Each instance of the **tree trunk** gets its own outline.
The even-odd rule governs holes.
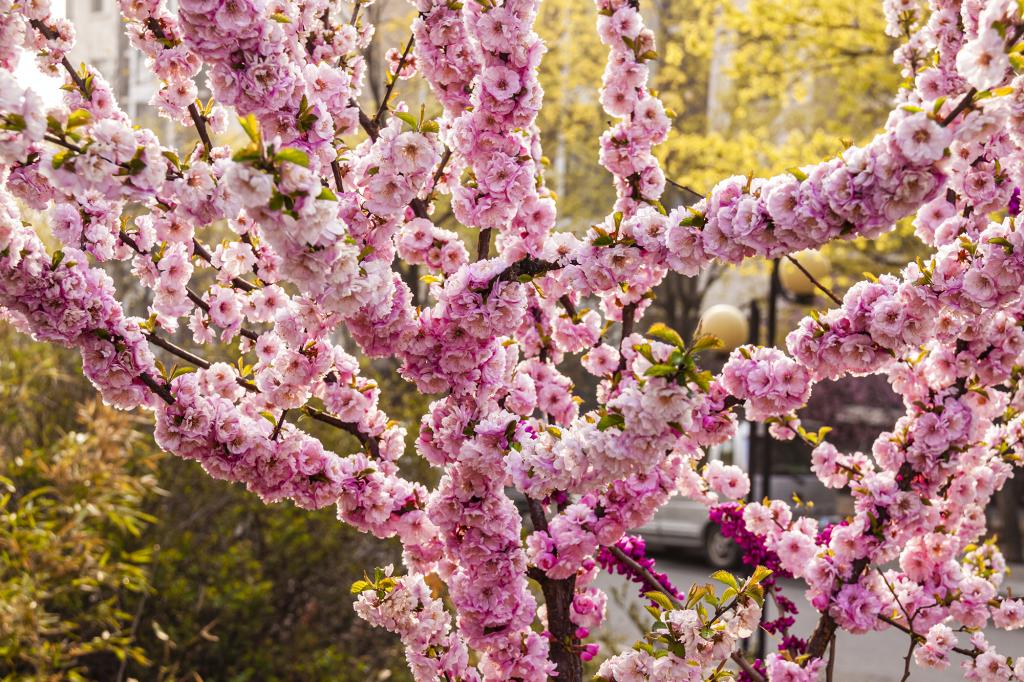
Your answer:
[[[1019,483],[1017,478],[1009,478],[997,495],[997,501],[1002,523],[1000,535],[1000,546],[1006,560],[1012,563],[1019,563],[1024,561],[1024,551],[1022,551],[1022,540],[1020,526],[1018,505],[1019,495]]]

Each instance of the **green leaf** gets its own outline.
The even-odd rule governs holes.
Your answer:
[[[63,251],[57,250],[52,254],[51,263],[51,269],[56,269],[63,259],[64,255]]]
[[[650,344],[645,343],[643,344],[634,345],[633,349],[648,361],[654,365],[655,361]]]
[[[279,12],[272,14],[270,18],[276,22],[284,24],[288,23],[292,23],[290,18],[282,13]]]
[[[675,346],[681,349],[686,346],[682,338],[677,332],[666,325],[660,322],[652,325],[647,331],[647,335]]]
[[[316,198],[320,200],[334,201],[338,201],[338,199],[334,192],[328,187],[323,187],[320,193]]]
[[[614,427],[622,430],[624,426],[624,416],[617,413],[610,412],[602,416],[597,425],[598,431],[604,431],[610,428]]]
[[[244,131],[253,143],[261,146],[261,138],[259,124],[253,113],[246,116],[239,118],[239,122]]]
[[[77,109],[69,115],[66,126],[69,130],[76,127],[79,127],[89,122],[91,115],[86,109]]]
[[[55,170],[60,169],[65,162],[71,157],[72,152],[69,150],[62,150],[54,155],[52,159],[52,166]]]
[[[750,579],[750,583],[754,584],[758,584],[773,573],[770,569],[760,565],[758,565]]]
[[[1006,238],[1000,237],[995,237],[986,240],[991,244],[1002,246],[1006,254],[1013,254],[1013,245]]]
[[[739,591],[740,586],[736,578],[730,573],[724,570],[720,570],[710,575],[712,579],[736,590]]]
[[[403,112],[399,111],[397,112],[393,112],[395,116],[412,127],[414,130],[418,128],[418,122],[417,118],[408,112]]]
[[[423,123],[420,128],[421,132],[428,133],[439,133],[439,126],[437,122],[432,120],[428,120]]]
[[[678,368],[674,366],[665,364],[654,364],[645,371],[644,375],[652,377],[673,377],[678,373]]]
[[[194,367],[188,366],[177,367],[171,374],[170,381],[177,377],[186,374],[196,371]]]
[[[595,246],[601,247],[613,245],[615,241],[610,235],[604,235],[600,236],[592,242],[592,245]]]
[[[655,602],[665,610],[668,611],[674,610],[674,605],[667,595],[659,591],[651,591],[644,593],[644,596]]]
[[[283,148],[275,154],[274,160],[279,161],[284,161],[308,168],[310,163],[308,154],[301,150],[293,148]]]
[[[250,146],[233,153],[232,160],[238,163],[247,163],[257,161],[262,158],[260,151]]]
[[[798,167],[791,167],[786,170],[792,175],[799,181],[805,181],[809,176]]]
[[[351,594],[359,594],[368,589],[371,589],[372,587],[371,583],[365,580],[359,580],[354,582],[351,586],[350,591]]]
[[[719,338],[712,335],[702,334],[694,339],[691,351],[694,353],[698,353],[706,350],[719,349],[724,347],[723,342]]]
[[[693,372],[690,378],[699,386],[702,391],[707,392],[710,387],[710,383],[713,378],[713,374],[709,371]]]

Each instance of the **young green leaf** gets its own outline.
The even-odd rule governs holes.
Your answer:
[[[301,150],[293,148],[283,148],[276,153],[274,157],[276,161],[284,161],[308,168],[310,163],[308,154]]]
[[[677,332],[666,325],[660,322],[652,325],[648,330],[647,335],[669,344],[673,345],[681,349],[686,346],[682,338]]]

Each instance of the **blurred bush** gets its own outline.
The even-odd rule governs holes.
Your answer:
[[[70,354],[18,339],[0,328],[0,346],[4,349],[0,372],[0,422],[3,426],[0,442],[0,677],[12,680],[112,679],[129,662],[144,663],[148,657],[132,638],[137,621],[132,609],[149,589],[150,542],[142,536],[154,519],[143,509],[146,499],[156,491],[157,454],[138,436],[132,416],[108,409],[94,399],[82,403],[83,381],[59,369],[73,359]]]
[[[160,455],[152,442],[150,418],[117,412],[95,401],[92,389],[80,374],[78,354],[30,341],[0,322],[0,680],[330,680],[409,680],[400,644],[388,634],[368,628],[352,611],[349,587],[367,569],[401,560],[398,545],[363,536],[338,522],[331,508],[312,513],[283,505],[267,506],[241,488],[211,479],[195,464]],[[414,425],[421,410],[418,402],[403,398],[396,417]]]

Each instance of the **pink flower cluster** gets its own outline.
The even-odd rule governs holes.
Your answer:
[[[119,0],[119,6],[122,15],[128,23],[128,33],[132,46],[147,56],[146,66],[163,82],[150,101],[162,115],[183,125],[191,125],[189,106],[195,104],[199,92],[193,79],[200,71],[202,63],[199,57],[184,44],[181,27],[176,18],[159,1]]]
[[[479,59],[469,41],[461,12],[445,0],[415,0],[414,4],[420,15],[413,21],[414,53],[421,72],[444,108],[447,116],[454,118],[470,105],[474,79],[480,68]],[[505,25],[496,20],[505,13],[501,12],[487,19],[484,29],[485,35],[489,32],[496,32],[500,40],[507,40]]]
[[[429,219],[415,218],[402,226],[397,243],[397,252],[402,259],[411,264],[426,265],[429,269],[449,275],[455,273],[468,262],[468,252],[456,233],[436,227]]]
[[[602,80],[601,103],[607,114],[623,119],[600,137],[600,161],[613,175],[618,196],[616,210],[630,216],[646,202],[655,202],[660,198],[665,185],[665,177],[656,158],[652,155],[652,148],[667,138],[671,122],[660,100],[651,94],[647,86],[650,72],[647,62],[656,57],[654,33],[646,27],[636,6],[626,0],[597,0],[598,18],[598,35],[611,51]]]
[[[502,246],[509,255],[540,254],[555,217],[554,201],[537,187],[540,173],[539,133],[534,129],[534,122],[544,96],[535,71],[546,48],[531,28],[537,9],[536,0],[507,0],[500,4],[469,3],[463,7],[463,19],[468,39],[480,72],[471,96],[471,110],[466,110],[453,120],[448,144],[464,158],[472,178],[453,189],[452,206],[457,217],[464,225],[501,230]]]
[[[827,530],[778,499],[733,508],[763,560],[805,581],[813,607],[850,633],[898,626],[919,640],[915,659],[925,667],[945,667],[962,646],[959,629],[1021,628],[1024,604],[1002,592],[1005,561],[985,536],[985,507],[1019,465],[1024,447],[1023,331],[1024,247],[1014,204],[1024,183],[1024,76],[1018,76],[1021,24],[1014,1],[885,3],[889,34],[908,37],[894,55],[908,82],[883,132],[864,146],[773,178],[726,178],[692,209],[659,205],[665,180],[652,152],[672,123],[649,85],[655,46],[634,2],[598,0],[598,33],[610,50],[599,97],[615,122],[600,140],[600,160],[613,176],[619,201],[584,237],[552,232],[556,207],[542,175],[537,68],[545,49],[534,31],[536,0],[454,3],[417,0],[412,55],[392,46],[386,57],[389,78],[424,76],[444,113],[426,121],[391,91],[379,113],[358,108],[373,24],[325,0],[181,0],[176,14],[156,0],[120,0],[129,38],[162,83],[153,103],[166,118],[196,127],[202,143],[185,155],[131,122],[95,69],[67,65],[65,101],[51,110],[12,73],[24,48],[46,69],[64,68],[74,29],[50,14],[49,2],[0,2],[0,313],[24,332],[81,350],[85,372],[111,404],[155,411],[160,445],[272,501],[289,499],[308,509],[335,503],[340,520],[381,537],[399,536],[409,574],[364,580],[355,606],[362,618],[400,635],[415,679],[545,680],[564,671],[564,657],[591,660],[598,646],[587,640],[604,619],[606,597],[595,585],[599,558],[677,493],[708,504],[749,494],[746,474],[704,453],[735,434],[737,400],[776,437],[801,437],[813,445],[812,470],[827,486],[850,491],[855,510]],[[665,327],[632,333],[668,269],[695,276],[712,261],[776,256],[836,239],[877,236],[914,212],[917,234],[937,250],[931,259],[848,289],[839,308],[806,318],[786,340],[790,352],[745,346],[732,355],[718,378],[702,371],[694,348]],[[657,645],[610,657],[599,669],[607,680],[699,679],[726,660],[754,629],[761,609],[748,597],[660,610]],[[816,380],[884,372],[907,411],[866,453],[845,453],[800,426],[798,414]],[[420,420],[415,451],[439,472],[432,488],[401,477],[406,431],[381,411],[379,389],[336,341],[342,327],[366,356],[388,358],[420,392],[442,394]],[[773,680],[815,680],[822,656],[790,638],[756,668]],[[963,673],[968,679],[1008,681],[1024,667],[975,633]],[[148,320],[126,317],[110,278],[95,263],[129,260],[134,278],[152,294]],[[360,441],[360,450],[342,457],[293,424],[298,415],[336,427]],[[480,230],[474,260],[456,233],[432,222],[435,196],[450,191],[457,221]],[[563,361],[574,353],[597,382],[596,404],[582,411]],[[22,219],[16,200],[47,215],[58,245],[51,255]],[[165,337],[185,320],[195,347],[232,342],[212,363]],[[249,141],[234,151],[209,139],[225,130],[229,106],[240,116]],[[395,258],[430,271],[424,300],[415,301]],[[194,77],[205,67],[216,103],[197,103]],[[532,527],[525,528],[507,487],[527,497]],[[562,603],[539,605],[528,575],[549,595],[560,590]],[[188,366],[168,373],[149,346]],[[434,575],[446,584],[451,609],[432,591]]]
[[[748,419],[760,421],[790,413],[806,404],[811,392],[811,383],[809,374],[803,366],[776,349],[745,345],[734,350],[722,371],[722,385],[732,395],[745,401],[745,409]]]
[[[354,609],[358,615],[372,625],[383,628],[398,635],[406,649],[406,656],[416,682],[431,682],[443,677],[474,682],[481,679],[478,671],[470,666],[468,650],[457,632],[453,632],[450,616],[441,601],[435,597],[422,576],[411,574],[395,579],[391,578],[392,567],[388,566],[378,588],[366,583],[356,600]]]

